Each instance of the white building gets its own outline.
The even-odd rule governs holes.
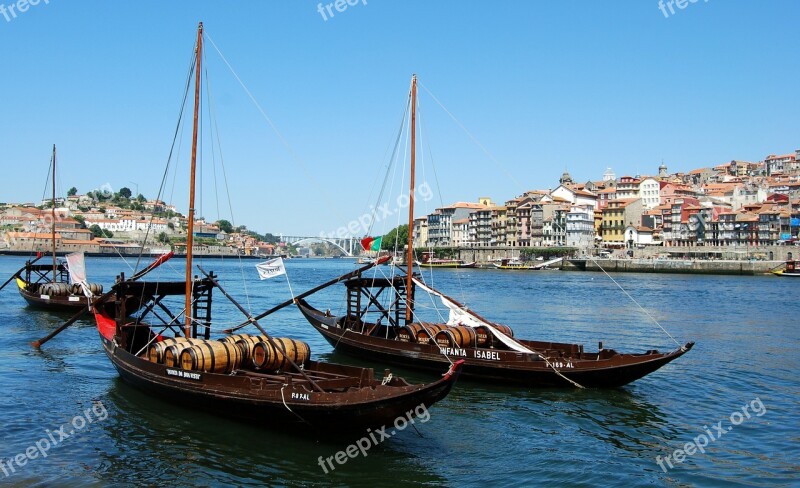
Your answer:
[[[566,245],[572,247],[584,248],[584,249],[592,247],[594,243],[595,234],[594,223],[594,206],[585,205],[583,206],[573,206],[567,215],[566,220]]]
[[[634,247],[639,246],[652,245],[655,243],[653,237],[653,229],[641,226],[632,226],[628,225],[625,230],[625,241],[626,245],[631,243]]]
[[[644,177],[639,184],[639,193],[638,198],[641,198],[644,208],[649,209],[654,208],[660,204],[660,182],[652,177]]]

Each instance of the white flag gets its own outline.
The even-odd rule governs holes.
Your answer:
[[[86,274],[85,261],[83,252],[77,252],[66,255],[67,265],[69,273],[70,283],[73,284],[77,283],[81,285],[82,290],[87,297],[91,297],[92,295],[87,283],[87,278]]]
[[[282,258],[281,256],[258,264],[256,266],[261,280],[267,279],[286,274],[286,272]]]

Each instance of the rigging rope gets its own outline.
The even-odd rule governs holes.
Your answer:
[[[513,172],[510,171],[495,158],[471,133],[433,94],[425,85],[419,82],[419,84],[432,98],[468,136],[489,158],[493,162],[502,169],[505,174],[520,187],[521,191],[525,191],[526,187],[519,182],[514,176]]]
[[[646,309],[640,305],[638,301],[633,298],[620,284],[599,264],[595,258],[590,256],[589,259],[591,259],[615,285],[643,311],[671,340],[680,347],[683,345],[679,343]]]
[[[308,180],[314,184],[317,188],[318,193],[324,196],[328,201],[328,211],[338,211],[335,200],[328,192],[325,185],[321,185],[313,175],[305,163],[294,150],[250,91],[215,43],[207,30],[203,33],[217,52],[224,63],[228,68],[233,76],[254,104],[262,116],[271,128],[294,161],[301,169]]]

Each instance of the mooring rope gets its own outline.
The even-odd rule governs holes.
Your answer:
[[[301,421],[309,425],[312,425],[301,416],[292,410],[285,401],[284,390],[288,385],[287,383],[284,383],[281,388],[281,391],[280,389],[283,404],[287,409],[290,412],[294,415],[298,417]]]

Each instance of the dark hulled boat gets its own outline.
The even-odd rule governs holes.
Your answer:
[[[55,194],[56,180],[56,147],[54,144],[51,162],[52,186],[51,244],[52,264],[34,264],[42,257],[41,252],[36,259],[27,261],[24,267],[17,271],[13,277],[16,282],[19,293],[30,307],[56,311],[75,311],[83,308],[88,309],[93,297],[102,294],[102,285],[85,282],[85,277],[78,279],[83,284],[70,279],[70,272],[66,263],[58,260],[56,253],[56,198]],[[82,254],[75,261],[79,267],[84,267]]]
[[[203,278],[192,278],[192,263],[195,181],[203,28],[200,23],[194,59],[195,99],[187,239],[186,274],[184,281],[138,281],[142,272],[129,279],[121,274],[109,293],[95,301],[95,319],[104,350],[124,381],[148,393],[166,400],[228,417],[255,422],[277,428],[305,428],[318,432],[353,430],[388,425],[401,416],[410,418],[419,414],[419,407],[429,407],[446,396],[459,376],[461,363],[442,369],[445,373],[442,378],[427,384],[413,385],[387,371],[381,380],[376,378],[372,369],[339,365],[311,360],[309,345],[291,339],[271,337],[222,287],[214,274],[201,270]],[[216,289],[247,317],[247,325],[259,328],[259,335],[228,335],[216,340],[211,337],[213,296]],[[175,300],[169,297],[181,298],[183,310],[173,311]]]
[[[75,311],[82,308],[88,308],[91,302],[91,298],[85,295],[80,284],[71,284],[69,280],[69,271],[63,262],[56,263],[55,272],[52,265],[41,265],[28,261],[15,277],[19,293],[30,307],[56,311]],[[91,289],[93,294],[98,295],[102,293],[102,285],[90,284]]]
[[[385,425],[423,405],[427,408],[448,395],[459,374],[460,366],[440,368],[447,373],[439,380],[426,384],[413,385],[387,371],[381,379],[376,378],[372,369],[313,361],[306,357],[296,361],[297,368],[288,362],[277,370],[258,369],[242,355],[243,340],[236,344],[230,339],[243,336],[229,336],[224,342],[211,340],[209,328],[200,325],[212,320],[205,305],[210,305],[217,280],[212,276],[193,281],[193,300],[196,304],[190,336],[202,344],[230,344],[240,350],[227,349],[227,353],[199,367],[187,367],[190,345],[182,350],[183,356],[175,355],[154,361],[153,347],[166,340],[159,331],[166,326],[162,321],[157,329],[148,319],[160,321],[152,311],[169,296],[185,295],[185,282],[138,282],[121,279],[113,288],[108,302],[97,308],[95,316],[103,348],[123,381],[157,397],[189,407],[277,428],[300,429],[322,432],[350,431]],[[134,297],[145,298],[136,319],[127,318],[126,304]],[[251,344],[247,356],[252,357],[252,345],[258,342],[268,344],[272,337],[262,336]],[[285,356],[291,356],[290,351],[283,350]]]
[[[437,370],[457,360],[464,360],[463,377],[500,383],[539,387],[564,386],[603,387],[619,387],[643,377],[679,357],[694,346],[691,342],[669,352],[651,350],[637,354],[628,354],[602,348],[595,352],[585,352],[583,345],[513,339],[509,328],[475,317],[475,327],[408,321],[404,320],[406,285],[404,277],[382,278],[359,276],[344,281],[348,298],[348,312],[340,317],[315,309],[304,299],[298,300],[297,305],[308,321],[338,351],[361,358],[413,368]],[[393,293],[396,298],[393,308],[377,306],[377,295]],[[424,286],[415,275],[412,286],[412,296],[417,285]],[[381,318],[369,322],[363,318],[377,314]],[[444,298],[452,303],[458,303],[448,297]],[[461,323],[468,321],[462,316]]]
[[[464,360],[463,374],[467,377],[494,382],[535,386],[620,387],[653,372],[689,351],[695,343],[678,344],[678,349],[667,352],[652,350],[637,354],[620,353],[600,346],[596,352],[585,352],[582,345],[516,339],[509,327],[489,321],[447,296],[425,285],[409,268],[403,276],[383,277],[353,276],[343,281],[346,289],[347,311],[339,317],[316,309],[305,300],[306,293],[298,297],[297,304],[304,316],[337,350],[360,358],[393,363],[412,368],[435,369],[458,360]],[[417,287],[440,299],[449,312],[448,323],[426,323],[415,316],[414,307]],[[415,76],[412,80],[410,97],[410,154],[409,229],[413,228],[414,211],[416,82]],[[413,233],[409,232],[407,246],[407,262],[413,262]]]

